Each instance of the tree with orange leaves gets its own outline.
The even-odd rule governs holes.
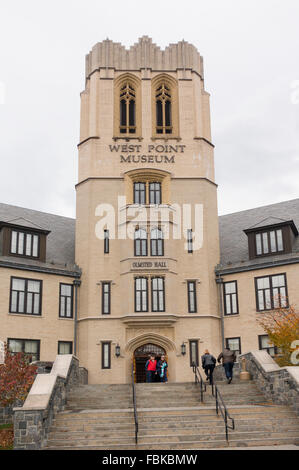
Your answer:
[[[280,350],[280,354],[275,358],[277,363],[281,366],[291,366],[296,364],[291,362],[291,356],[294,350],[293,346],[295,341],[298,345],[299,335],[299,313],[292,305],[287,308],[280,308],[264,314],[258,321],[258,322],[263,328],[267,334],[270,342]]]

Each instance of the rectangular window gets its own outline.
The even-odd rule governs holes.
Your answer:
[[[227,346],[230,350],[235,352],[237,356],[238,355],[241,354],[241,338],[239,337],[235,337],[237,338],[226,338],[226,348]]]
[[[224,292],[224,305],[225,315],[235,315],[239,313],[238,310],[237,286],[237,281],[230,281],[232,282],[227,282],[223,284]]]
[[[148,279],[143,277],[144,278],[135,278],[135,312],[147,312],[148,310]]]
[[[111,342],[103,342],[101,343],[102,355],[102,369],[110,369],[111,367]]]
[[[7,342],[8,344],[8,349],[12,352],[10,353],[15,354],[21,352],[25,353],[28,357],[30,362],[37,361],[40,359],[40,340],[20,339],[9,338]]]
[[[69,284],[60,283],[60,302],[59,317],[69,318],[73,318],[73,285]]]
[[[261,256],[284,251],[283,237],[282,233],[282,229],[278,229],[276,230],[272,230],[265,232],[260,233],[256,233],[255,237],[256,251],[256,256]]]
[[[259,345],[259,349],[262,350],[266,350],[270,356],[271,355],[273,357],[277,354],[278,354],[280,350],[269,341],[268,335],[259,335],[258,337]]]
[[[151,278],[152,294],[152,311],[155,312],[164,312],[165,310],[165,297],[164,282],[164,278],[161,277]]]
[[[256,296],[256,301],[257,311],[261,311],[270,310],[278,308],[288,308],[287,289],[286,274],[278,274],[280,275],[275,275],[264,277],[255,278]]]
[[[105,229],[104,232],[104,253],[107,254],[109,253],[109,230]]]
[[[146,185],[145,183],[137,182],[135,183],[134,184],[134,203],[137,204],[146,204]]]
[[[11,280],[10,303],[10,313],[15,313],[37,315],[41,315],[41,311],[42,281],[38,280],[27,279],[12,277]]]
[[[102,285],[102,314],[110,314],[111,294],[111,283],[109,282],[103,282]]]
[[[152,204],[161,204],[161,183],[151,182],[149,185],[149,203]]]
[[[197,311],[196,286],[196,282],[194,281],[189,281],[187,282],[188,292],[188,312],[191,313],[196,313]]]
[[[35,257],[35,258],[39,257],[39,235],[32,233],[23,232],[18,230],[11,230],[11,238],[10,253],[15,254],[21,256]]]
[[[198,340],[189,340],[189,345],[190,361],[190,365],[191,367],[194,365],[198,366],[199,364],[198,344]]]
[[[193,253],[193,236],[192,229],[188,229],[187,232],[187,239],[188,253]]]
[[[73,343],[70,341],[58,341],[58,354],[72,354]]]

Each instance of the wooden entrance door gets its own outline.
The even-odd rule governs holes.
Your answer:
[[[159,346],[152,344],[148,343],[136,349],[133,356],[135,373],[135,379],[137,383],[146,382],[146,377],[145,366],[146,362],[150,357],[151,354],[153,354],[158,362],[159,358],[160,360],[161,355],[166,355],[165,350]],[[157,379],[158,381],[158,376]]]

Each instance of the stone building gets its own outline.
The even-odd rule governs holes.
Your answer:
[[[255,349],[265,349],[274,352],[257,320],[265,312],[279,306],[298,303],[299,297],[297,286],[299,251],[297,226],[299,222],[299,199],[219,217],[217,210],[217,186],[214,175],[214,146],[211,139],[209,97],[204,85],[203,60],[194,46],[184,41],[169,46],[163,51],[146,36],[129,49],[109,40],[96,44],[86,58],[86,86],[81,95],[81,125],[76,193],[76,220],[12,206],[0,204],[0,340],[8,341],[11,351],[25,350],[34,360],[53,361],[57,353],[74,353],[88,370],[90,383],[125,383],[129,381],[133,363],[138,381],[144,381],[144,365],[149,353],[166,354],[169,365],[169,382],[184,382],[192,379],[192,362],[199,363],[203,350],[208,349],[217,355],[225,344],[242,353]]]

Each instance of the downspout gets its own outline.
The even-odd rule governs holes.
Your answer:
[[[79,288],[81,284],[81,280],[76,279],[72,281],[75,288],[75,299],[74,318],[74,346],[73,353],[76,357],[77,355],[77,330],[78,310],[78,286]]]
[[[217,274],[216,281],[216,282],[218,289],[219,309],[221,321],[221,337],[222,349],[223,351],[225,347],[225,343],[224,324],[224,318],[223,311],[224,313],[223,304],[223,294],[222,296],[223,288],[222,289],[223,282],[223,278],[221,278],[220,274]]]

